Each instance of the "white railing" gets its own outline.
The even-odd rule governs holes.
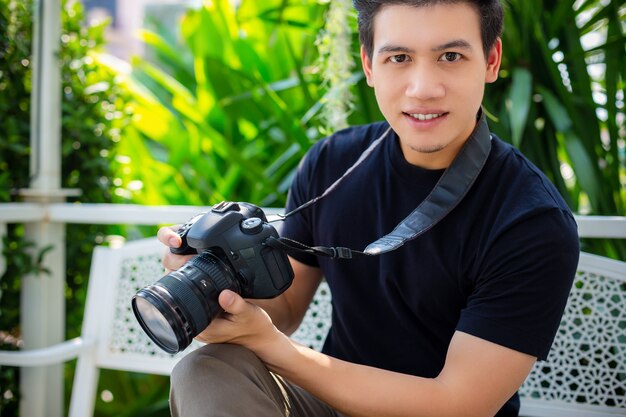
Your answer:
[[[206,210],[210,207],[194,206],[149,206],[126,204],[98,204],[64,203],[39,204],[34,203],[5,203],[0,205],[0,224],[36,222],[50,222],[70,224],[110,224],[155,225],[184,222],[194,215]],[[263,210],[269,215],[282,212],[280,208],[268,208]]]
[[[31,203],[2,203],[0,207],[0,236],[6,235],[6,225],[16,223],[47,223],[70,224],[98,224],[113,225],[117,224],[140,225],[156,225],[175,224],[184,222],[193,216],[208,209],[208,207],[183,205],[171,206],[149,206],[126,204],[56,203],[45,204]],[[626,216],[592,216],[576,215],[580,238],[597,238],[626,239]],[[265,208],[266,215],[272,215],[283,212],[281,208]],[[0,276],[4,272],[6,265],[5,259],[0,256]],[[3,243],[0,239],[0,251]]]
[[[38,222],[48,222],[72,224],[111,224],[155,225],[184,222],[199,212],[206,211],[209,207],[180,205],[176,206],[149,206],[126,204],[97,204],[63,203],[40,204],[34,203],[5,203],[0,205],[0,224]],[[579,215],[575,217],[578,224],[580,238],[609,238],[622,239],[626,238],[626,216],[589,216]],[[282,208],[265,208],[265,212],[270,215],[282,212]]]

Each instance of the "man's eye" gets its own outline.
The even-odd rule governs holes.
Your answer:
[[[389,57],[390,61],[394,63],[400,63],[407,62],[409,59],[408,55],[404,54],[400,54]]]
[[[454,52],[447,52],[443,54],[440,59],[446,62],[455,62],[461,59],[461,54]]]

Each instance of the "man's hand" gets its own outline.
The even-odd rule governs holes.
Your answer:
[[[229,290],[223,290],[218,297],[219,305],[224,309],[224,313],[214,319],[208,327],[195,338],[206,343],[231,343],[241,345],[256,353],[263,360],[268,355],[272,355],[279,351],[281,346],[286,347],[291,346],[287,337],[275,327],[269,315],[260,307],[245,300],[238,294]]]

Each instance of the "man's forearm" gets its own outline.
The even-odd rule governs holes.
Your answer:
[[[227,314],[216,318],[201,335],[201,340],[210,343],[237,343],[251,350],[272,370],[300,386],[327,403],[348,415],[367,416],[493,416],[520,386],[530,371],[536,358],[532,356],[460,331],[455,332],[450,342],[443,368],[437,378],[423,378],[346,362],[309,349],[292,341],[271,322],[269,314],[261,308],[248,302],[232,291],[225,290],[220,295],[218,301]]]
[[[300,386],[348,416],[449,416],[460,415],[454,411],[456,407],[446,386],[436,379],[421,378],[351,363],[336,359],[293,343],[291,349],[269,355],[270,359],[266,363],[269,369]]]
[[[312,350],[279,336],[274,339],[276,343],[267,344],[254,350],[270,369],[310,392],[348,416],[464,416],[493,416],[519,387],[532,367],[536,358],[457,331],[452,340],[443,370],[436,378],[424,378],[346,362]]]

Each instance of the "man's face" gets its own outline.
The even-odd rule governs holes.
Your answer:
[[[483,50],[478,12],[471,5],[463,3],[417,7],[405,5],[393,5],[383,6],[374,19],[373,47],[371,61],[362,48],[361,53],[364,70],[368,84],[374,88],[378,104],[384,116],[399,136],[403,153],[409,163],[426,168],[433,169],[448,167],[476,125],[476,117],[482,101],[485,83],[496,81],[499,68],[501,53],[501,44],[499,39],[486,60]]]

